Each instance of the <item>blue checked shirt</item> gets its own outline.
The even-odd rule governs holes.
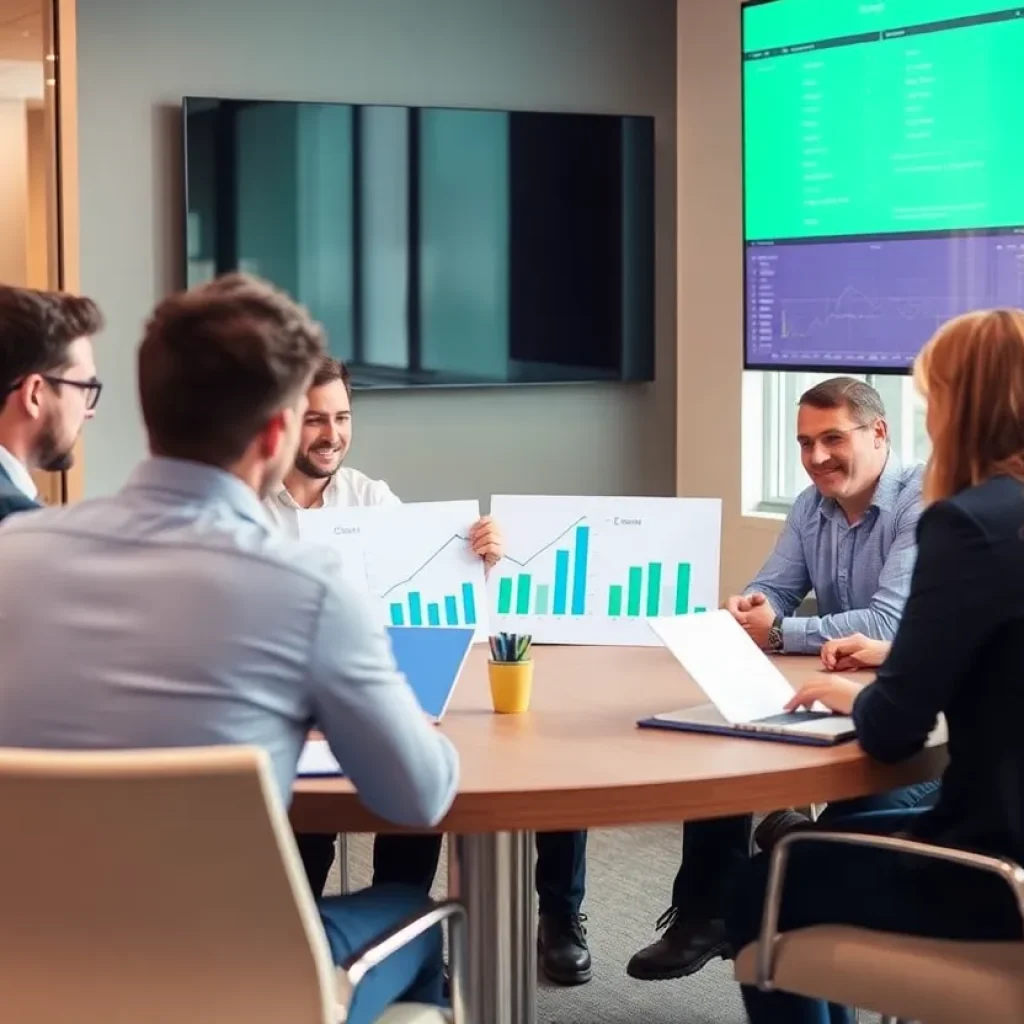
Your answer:
[[[829,640],[858,633],[880,640],[893,640],[909,591],[916,554],[916,529],[921,510],[922,466],[903,467],[895,455],[890,455],[865,518],[851,527],[836,501],[823,497],[813,485],[797,497],[772,554],[745,593],[763,592],[782,619],[783,651],[801,655],[816,652]],[[796,617],[794,613],[812,589],[816,596],[819,614],[812,617]]]

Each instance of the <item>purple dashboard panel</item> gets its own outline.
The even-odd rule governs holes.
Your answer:
[[[1024,232],[831,242],[758,244],[746,246],[746,361],[748,368],[816,368],[865,372],[906,369],[935,330],[949,318],[976,309],[1006,306],[1024,307]]]

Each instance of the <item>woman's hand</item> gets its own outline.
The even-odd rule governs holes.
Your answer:
[[[863,688],[863,684],[838,676],[820,676],[812,679],[801,687],[786,706],[785,711],[795,711],[801,708],[811,710],[816,702],[820,702],[831,711],[847,715],[851,713],[857,696]]]
[[[827,671],[852,671],[864,668],[880,666],[888,656],[891,646],[890,642],[871,639],[861,634],[854,634],[850,636],[827,642],[822,648],[820,654],[823,665]]]

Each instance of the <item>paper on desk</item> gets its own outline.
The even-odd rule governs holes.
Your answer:
[[[696,683],[727,720],[733,724],[750,722],[781,713],[793,694],[793,689],[772,661],[768,658],[728,611],[719,610],[705,614],[649,619],[651,627]]]
[[[297,776],[338,776],[343,774],[342,769],[331,751],[326,740],[307,740],[300,755],[297,767]]]

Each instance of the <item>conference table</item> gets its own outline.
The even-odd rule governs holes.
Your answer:
[[[473,648],[441,728],[460,751],[461,776],[457,797],[438,829],[452,836],[452,874],[469,915],[468,986],[472,1024],[534,1024],[536,1017],[536,898],[532,871],[534,832],[687,821],[855,797],[937,777],[945,765],[945,743],[936,742],[902,765],[884,766],[867,758],[855,742],[827,748],[637,728],[638,718],[703,703],[707,700],[665,648],[579,647],[537,647],[531,711],[519,716],[498,715],[492,712],[486,668],[487,646]],[[367,811],[344,779],[304,779],[297,782],[290,816],[298,832],[401,832]],[[821,669],[817,658],[781,656],[776,663],[794,686]],[[671,878],[648,878],[642,883],[669,889]]]

